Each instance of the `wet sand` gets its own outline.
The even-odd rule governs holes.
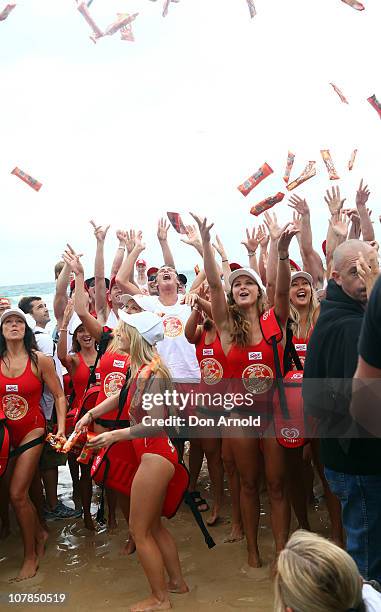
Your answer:
[[[16,575],[22,559],[21,539],[16,526],[12,524],[12,534],[4,541],[0,541],[0,602],[3,606],[8,600],[7,593],[67,593],[67,598],[64,607],[77,611],[89,611],[111,609],[115,612],[125,612],[130,605],[148,595],[148,586],[136,555],[126,556],[119,554],[128,534],[123,517],[118,516],[118,528],[111,533],[104,528],[93,534],[84,529],[82,518],[49,522],[50,535],[45,556],[36,577],[21,583],[8,583],[9,578]],[[256,612],[270,612],[273,608],[273,588],[269,576],[269,569],[273,548],[266,495],[263,495],[263,507],[261,513],[259,545],[264,567],[255,570],[246,566],[246,547],[244,541],[232,544],[223,542],[230,532],[228,499],[223,512],[225,521],[209,529],[217,545],[209,551],[189,509],[183,505],[175,518],[169,521],[169,527],[177,542],[185,578],[191,590],[187,595],[171,595],[172,608],[186,612],[238,610]],[[310,516],[312,528],[323,535],[328,536],[328,514],[323,504],[316,508],[311,508]],[[71,484],[68,468],[60,468],[60,482],[59,491],[61,500],[71,506]],[[203,468],[200,485],[201,491],[210,502],[207,476]],[[52,610],[58,606],[33,604],[32,609]],[[31,610],[31,604],[12,604],[19,610]],[[208,513],[202,513],[207,519]]]

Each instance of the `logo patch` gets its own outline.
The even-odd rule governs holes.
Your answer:
[[[113,362],[113,367],[119,368],[123,369],[125,366],[126,362],[122,360],[116,360],[116,358]]]
[[[214,349],[206,348],[204,348],[203,351],[203,355],[208,356],[210,356],[214,354]]]
[[[174,338],[184,334],[183,322],[177,317],[173,316],[168,316],[163,319],[165,337]]]
[[[249,352],[248,355],[248,359],[251,360],[262,360],[262,352]]]
[[[212,358],[208,358],[202,360],[200,364],[201,377],[204,382],[209,385],[213,385],[218,383],[222,379],[223,375],[223,370],[222,366],[216,359]]]
[[[106,377],[104,381],[104,392],[107,397],[117,394],[123,386],[125,379],[125,374],[118,372],[110,372]]]
[[[307,345],[305,344],[295,344],[295,349],[297,352],[300,351],[306,351],[307,349]]]
[[[11,384],[7,384],[6,387],[6,392],[18,392],[18,386],[17,384],[13,385]]]
[[[248,392],[255,394],[261,394],[267,392],[272,386],[274,377],[271,368],[264,364],[254,364],[246,367],[242,374],[243,383]]]
[[[26,415],[28,411],[28,404],[26,400],[22,397],[17,395],[7,395],[3,396],[2,403],[3,410],[7,418],[14,421],[22,419]]]
[[[291,440],[296,439],[300,437],[300,433],[298,429],[296,427],[292,428],[283,427],[285,428],[281,428],[280,432],[282,437],[288,440]]]

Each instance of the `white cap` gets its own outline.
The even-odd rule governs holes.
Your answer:
[[[133,314],[127,314],[124,310],[119,310],[118,312],[120,320],[135,328],[146,341],[152,346],[164,339],[164,325],[161,317],[151,312],[145,311]]]
[[[22,318],[29,327],[33,330],[36,325],[36,323],[32,316],[23,312],[20,308],[16,307],[13,308],[9,309],[8,309],[3,312],[0,319],[0,326],[4,321],[4,320],[10,316],[15,315],[16,315]]]
[[[152,303],[151,296],[148,296],[140,294],[132,295],[128,294],[124,294],[119,297],[121,303],[126,307],[129,301],[134,300],[139,307],[144,311],[154,312],[154,306]]]
[[[254,269],[248,268],[240,268],[233,271],[229,276],[229,283],[231,287],[235,279],[241,276],[247,276],[253,279],[261,290],[263,294],[267,293],[260,277]]]
[[[77,314],[78,313],[74,312],[69,322],[68,326],[68,330],[69,334],[74,335],[75,332],[83,323],[80,318]]]
[[[294,279],[299,278],[303,278],[307,280],[310,284],[312,288],[313,286],[313,280],[312,276],[308,272],[301,270],[300,271],[296,271],[291,274],[291,283]]]

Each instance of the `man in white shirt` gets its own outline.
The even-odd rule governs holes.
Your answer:
[[[45,446],[40,461],[40,470],[45,489],[47,509],[44,514],[47,520],[52,520],[64,518],[69,518],[78,516],[78,512],[60,502],[57,497],[58,475],[58,466],[66,464],[66,455],[61,455],[53,450],[48,443]],[[22,298],[19,302],[19,307],[22,311],[31,316],[35,323],[34,330],[38,350],[48,356],[51,356],[54,362],[58,378],[63,386],[62,369],[61,364],[57,357],[55,344],[50,334],[46,331],[46,327],[50,320],[50,316],[46,305],[40,297],[34,296]],[[54,426],[54,399],[49,389],[44,387],[41,403],[41,408],[46,418],[48,431],[52,431]]]

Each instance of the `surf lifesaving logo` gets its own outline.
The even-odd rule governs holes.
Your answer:
[[[164,333],[165,337],[174,338],[182,335],[184,330],[182,321],[178,317],[174,316],[168,316],[163,319],[164,329]]]
[[[213,385],[218,383],[222,379],[223,375],[223,370],[222,366],[216,359],[212,358],[206,358],[201,361],[200,364],[201,377],[204,382],[209,385]]]
[[[117,394],[123,386],[125,379],[125,375],[120,372],[110,372],[106,377],[104,381],[104,392],[107,397]]]
[[[264,364],[253,364],[246,367],[242,374],[242,379],[246,390],[254,394],[261,394],[267,392],[272,386],[274,377],[271,368]]]
[[[22,397],[17,395],[12,394],[3,396],[2,403],[3,410],[7,418],[14,421],[22,419],[26,415],[28,411],[28,404],[26,400]]]

